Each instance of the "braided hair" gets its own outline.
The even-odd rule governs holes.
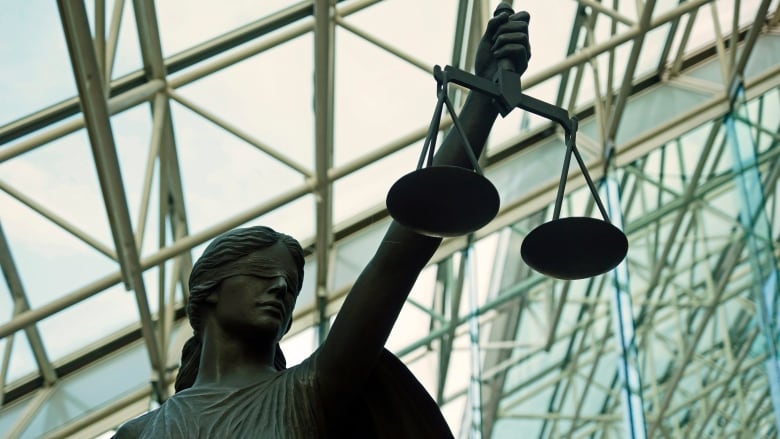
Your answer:
[[[253,252],[281,243],[287,247],[296,265],[298,278],[297,293],[301,289],[303,277],[304,254],[299,242],[290,236],[264,226],[251,227],[234,229],[219,236],[210,243],[193,267],[189,279],[190,294],[185,308],[194,334],[185,343],[182,350],[181,364],[174,385],[176,393],[192,386],[198,374],[202,349],[203,314],[206,308],[206,300],[224,278],[216,274],[220,269]],[[286,360],[277,342],[273,366],[280,371],[286,369]]]

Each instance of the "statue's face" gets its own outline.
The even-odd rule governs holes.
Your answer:
[[[241,274],[229,277],[222,281],[216,293],[215,315],[221,326],[230,332],[234,332],[247,337],[280,340],[289,328],[293,310],[298,295],[296,265],[287,248],[281,242],[272,246],[255,252],[234,262],[238,264],[253,264],[250,274]],[[256,261],[262,257],[262,264]]]

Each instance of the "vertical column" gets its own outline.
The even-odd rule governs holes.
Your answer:
[[[480,340],[478,291],[476,280],[476,263],[471,254],[473,250],[473,234],[469,239],[469,245],[462,251],[462,271],[465,281],[462,285],[469,290],[469,315],[468,322],[469,328],[471,372],[469,390],[470,418],[469,439],[482,439],[482,378]]]
[[[739,219],[745,234],[745,244],[754,278],[751,294],[756,306],[757,320],[768,355],[765,365],[769,384],[769,392],[775,415],[776,428],[780,432],[780,357],[778,357],[778,293],[780,272],[774,250],[771,224],[764,208],[766,202],[765,191],[760,178],[755,144],[753,140],[749,122],[750,118],[747,109],[743,88],[740,84],[734,91],[731,110],[724,120],[727,138],[731,148],[736,188],[741,202]]]
[[[609,274],[613,289],[612,308],[614,332],[618,345],[619,359],[618,370],[622,385],[621,393],[624,412],[624,420],[628,438],[635,439],[645,439],[647,435],[642,393],[641,377],[639,372],[638,355],[635,337],[635,330],[627,263],[625,260]],[[623,226],[622,212],[620,208],[620,195],[619,186],[612,169],[608,169],[602,184],[602,189],[605,194],[606,207],[611,221],[615,226],[622,230]]]
[[[318,330],[320,343],[324,340],[329,329],[329,323],[326,312],[328,285],[330,269],[330,258],[333,242],[332,209],[333,211],[332,198],[333,188],[328,173],[333,163],[334,69],[334,57],[335,29],[333,16],[336,12],[333,0],[315,0],[314,5],[315,27],[314,31],[315,85],[314,97],[315,131],[316,203],[316,257],[317,267],[315,288],[319,315]]]

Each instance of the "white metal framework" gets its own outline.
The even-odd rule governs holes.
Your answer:
[[[413,168],[435,101],[434,64],[470,68],[476,44],[497,0],[325,0],[240,2],[61,0],[33,6],[35,13],[2,13],[0,34],[19,61],[6,62],[0,125],[0,378],[0,437],[96,437],[163,401],[170,394],[181,345],[189,334],[183,309],[188,271],[203,245],[219,233],[244,224],[266,224],[297,236],[308,251],[306,279],[285,349],[295,360],[313,350],[388,222],[383,197],[392,182]],[[416,284],[388,345],[414,372],[437,400],[457,437],[531,437],[777,437],[780,424],[780,358],[778,354],[780,227],[777,195],[780,173],[780,17],[777,0],[553,0],[516,3],[531,13],[533,58],[521,84],[525,93],[568,109],[580,119],[578,144],[616,222],[621,223],[631,242],[627,260],[614,272],[583,281],[556,281],[532,271],[520,260],[520,243],[527,232],[549,218],[563,155],[562,133],[550,122],[516,112],[496,123],[482,167],[503,198],[499,217],[472,236],[446,240]],[[580,175],[572,168],[562,215],[598,215]]]

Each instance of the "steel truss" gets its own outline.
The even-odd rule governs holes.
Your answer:
[[[491,145],[483,167],[503,192],[500,216],[473,237],[447,240],[430,264],[431,280],[413,291],[408,308],[426,317],[427,330],[394,350],[414,370],[433,370],[432,376],[419,375],[459,434],[465,436],[470,426],[458,424],[468,411],[469,322],[480,323],[481,428],[483,437],[514,437],[521,428],[527,437],[625,437],[626,425],[642,414],[646,437],[776,437],[778,402],[765,364],[777,361],[777,316],[764,313],[754,291],[767,280],[766,270],[755,270],[755,258],[772,261],[775,274],[780,253],[777,190],[780,173],[780,70],[777,2],[758,1],[748,26],[742,26],[737,12],[726,29],[719,10],[730,3],[696,0],[676,3],[577,0],[565,57],[523,77],[523,89],[533,95],[552,79],[558,88],[550,100],[581,117],[580,141],[594,177],[612,179],[631,247],[618,293],[633,306],[614,312],[615,282],[611,275],[575,282],[554,281],[529,270],[519,258],[519,246],[526,232],[549,217],[558,163],[529,165],[549,170],[544,178],[514,183],[506,177],[561,143],[560,134],[547,123],[537,123]],[[109,21],[104,0],[95,0],[91,25],[82,0],[57,1],[79,95],[0,127],[0,196],[46,220],[110,262],[113,270],[70,291],[52,291],[46,302],[32,305],[23,277],[37,271],[19,256],[5,212],[0,212],[0,262],[13,310],[0,324],[3,353],[0,374],[0,433],[7,437],[94,437],[163,401],[169,393],[186,327],[183,309],[193,249],[225,231],[258,219],[311,195],[315,230],[303,238],[313,272],[309,299],[301,298],[291,336],[316,332],[322,339],[350,284],[339,277],[353,248],[368,248],[388,220],[381,202],[344,221],[335,220],[336,185],[422,140],[427,122],[345,162],[335,161],[336,33],[346,32],[385,52],[397,62],[428,73],[436,62],[466,68],[473,63],[475,44],[495,4],[482,0],[457,2],[451,54],[425,61],[359,24],[360,13],[397,3],[389,0],[303,0],[170,57],[163,54],[155,2],[115,0]],[[189,96],[187,86],[306,35],[313,36],[313,161],[306,163]],[[188,147],[181,142],[173,106],[183,108],[250,146],[298,176],[298,183],[197,230],[191,230],[181,155]],[[69,135],[86,131],[110,230],[110,244],[70,219],[74,216],[38,200],[28,190],[3,177],[3,168]],[[41,336],[41,322],[78,306],[120,284],[131,290],[140,317],[136,323],[60,358],[52,358]],[[151,132],[142,173],[139,206],[129,207],[110,121],[139,106],[150,108]],[[147,372],[147,380],[117,390],[101,403],[57,411],[71,383],[136,353],[134,366]],[[748,171],[759,180],[762,190],[760,207],[767,229],[760,246],[740,216],[739,181]],[[143,69],[118,78],[113,73],[120,28],[135,25]],[[474,257],[492,260],[488,281],[476,310],[469,310],[462,293],[475,281],[460,254],[474,239]],[[733,116],[754,143],[754,162],[748,170],[735,166],[722,120]],[[593,205],[580,177],[572,173],[563,215],[592,215]],[[28,342],[35,365],[31,374],[12,380],[6,379],[21,340]],[[630,388],[641,409],[624,411],[621,394],[626,387],[618,365],[627,358],[640,388]],[[612,321],[618,318],[631,323],[634,341],[625,358]],[[664,37],[651,72],[639,70],[652,36]],[[738,84],[744,91],[744,109],[733,113],[733,91]],[[702,21],[715,37],[705,43],[692,37]],[[122,23],[122,10],[132,7],[134,23]],[[153,249],[143,246],[149,236],[158,237]],[[758,56],[773,60],[767,66],[757,61]]]

